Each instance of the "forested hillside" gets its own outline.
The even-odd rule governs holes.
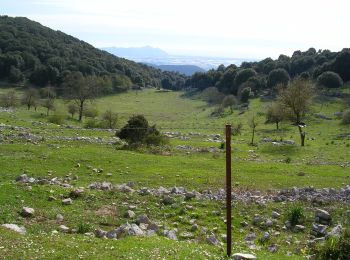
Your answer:
[[[133,84],[143,87],[153,86],[154,87],[161,87],[163,82],[167,88],[173,89],[182,88],[185,82],[185,76],[175,73],[163,73],[159,70],[146,65],[120,58],[100,50],[85,42],[59,31],[55,31],[29,19],[21,17],[14,18],[6,16],[0,16],[0,80],[5,80],[14,83],[21,83],[26,82],[41,87],[51,84],[51,85],[58,86],[62,84],[66,76],[73,72],[80,72],[85,76],[89,76],[106,77],[112,79],[115,88],[129,86]]]
[[[335,88],[350,80],[350,49],[344,49],[340,52],[332,52],[328,50],[320,50],[316,51],[313,47],[304,52],[295,51],[291,57],[284,55],[280,55],[278,59],[274,60],[270,58],[267,58],[258,62],[243,62],[239,67],[232,65],[226,67],[222,65],[215,70],[211,70],[206,73],[196,73],[187,81],[186,85],[201,90],[210,87],[215,87],[222,93],[240,96],[244,90],[249,90],[249,92],[255,92],[263,90],[270,90],[279,84],[286,85],[292,78],[300,77],[314,81],[322,87]]]

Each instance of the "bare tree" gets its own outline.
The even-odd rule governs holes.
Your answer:
[[[7,108],[14,107],[18,106],[17,105],[17,99],[16,92],[13,90],[11,90],[6,93],[1,95],[0,98],[0,105]]]
[[[252,134],[251,145],[254,145],[254,140],[256,129],[258,125],[257,115],[253,114],[249,117],[248,122],[248,124],[252,131]]]
[[[310,107],[312,98],[314,94],[313,86],[310,82],[303,79],[297,79],[289,83],[288,88],[281,88],[279,92],[278,100],[285,109],[289,111],[291,115],[291,119],[298,128],[300,136],[301,142],[301,146],[304,146],[305,142],[305,138],[306,134],[304,130],[303,130],[306,125],[302,120],[305,116]]]
[[[41,92],[42,97],[44,97],[45,98],[43,102],[42,101],[42,106],[46,108],[47,110],[47,115],[49,115],[50,110],[55,110],[55,102],[56,94],[55,89],[51,86],[49,84],[49,86],[42,89]]]
[[[278,102],[274,102],[267,108],[266,119],[266,123],[274,123],[276,124],[276,128],[278,131],[279,127],[279,123],[283,121],[286,116],[286,114],[284,110],[284,107]]]
[[[74,117],[74,116],[78,111],[79,110],[77,106],[75,105],[77,104],[71,103],[69,104],[67,109],[70,114],[71,114],[72,118]]]
[[[226,108],[226,107],[230,107],[230,111],[232,115],[233,112],[233,107],[236,103],[237,105],[237,100],[235,96],[233,95],[228,95],[224,97],[222,104],[222,106]]]
[[[25,91],[22,97],[21,102],[24,105],[26,105],[28,110],[33,106],[35,109],[35,111],[39,101],[39,95],[38,90],[33,88],[29,88],[29,89]]]
[[[112,112],[111,110],[107,110],[102,116],[103,121],[105,122],[107,126],[111,129],[115,128],[118,120],[118,116],[117,113]]]

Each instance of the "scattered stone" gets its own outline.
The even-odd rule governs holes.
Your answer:
[[[261,237],[261,242],[265,242],[269,240],[270,239],[270,235],[269,232],[264,232],[264,234],[262,238]]]
[[[159,226],[157,224],[153,223],[152,223],[148,225],[148,230],[152,230],[156,232],[160,231],[159,230]]]
[[[135,215],[134,211],[130,210],[129,210],[125,213],[125,217],[128,218],[134,218],[135,216]]]
[[[103,229],[96,229],[95,232],[94,231],[96,237],[98,238],[102,238],[106,236],[107,232],[102,230]]]
[[[305,230],[305,226],[301,225],[295,225],[294,229],[296,232],[300,232]]]
[[[144,235],[144,231],[143,233],[142,229],[138,228],[140,227],[135,224],[131,224],[131,226],[128,231],[128,235],[137,236],[142,236]]]
[[[2,224],[1,226],[5,228],[13,231],[23,235],[26,234],[26,230],[25,227],[21,226],[21,227],[15,224]]]
[[[70,228],[68,228],[68,227],[64,225],[60,225],[59,228],[60,231],[64,233],[69,233],[70,232]]]
[[[191,227],[191,231],[193,232],[197,230],[198,230],[198,225],[197,224],[193,224]]]
[[[57,214],[56,216],[56,220],[57,222],[61,222],[65,219],[64,218],[62,214]]]
[[[161,201],[166,205],[170,205],[174,203],[175,202],[174,198],[173,198],[169,196],[164,196],[163,200]]]
[[[330,214],[326,211],[321,209],[316,209],[315,216],[315,222],[323,224],[329,224],[331,220],[332,219]]]
[[[338,225],[331,230],[328,234],[328,236],[335,237],[339,237],[341,234],[343,230],[342,224],[341,226],[340,224]]]
[[[193,233],[189,232],[182,232],[179,236],[184,239],[190,239],[194,238],[194,237]]]
[[[55,201],[57,199],[53,196],[49,196],[48,201]]]
[[[186,192],[185,197],[186,200],[189,200],[196,197],[196,194],[193,192]]]
[[[177,240],[177,238],[175,230],[171,230],[166,232],[166,237],[172,240]]]
[[[150,224],[150,221],[147,215],[145,214],[140,215],[137,219],[136,222],[138,224],[144,223],[145,224]]]
[[[313,222],[312,227],[311,234],[315,236],[316,237],[323,237],[327,235],[327,231],[326,230],[328,226],[320,224],[314,223]]]
[[[208,243],[212,245],[215,245],[216,246],[220,244],[219,240],[216,238],[214,234],[210,234],[212,235],[207,236],[206,240],[207,242]]]
[[[272,253],[274,253],[278,251],[278,249],[277,245],[273,244],[274,245],[269,245],[267,248],[268,251]]]
[[[31,217],[33,216],[35,211],[34,210],[33,208],[25,207],[23,207],[21,213],[22,216],[25,217]]]
[[[76,189],[70,192],[70,193],[69,197],[73,198],[77,198],[82,196],[84,192],[84,189],[83,188],[79,188],[77,189]]]
[[[71,198],[66,198],[68,199],[63,199],[62,202],[63,205],[71,205],[73,202]]]
[[[249,233],[245,238],[245,241],[252,241],[256,239],[256,234],[252,232],[253,233]]]
[[[232,255],[232,258],[235,260],[255,260],[256,258],[257,257],[251,254],[237,253],[236,253]]]
[[[279,219],[281,215],[279,215],[281,214],[275,211],[272,211],[272,218],[277,219]]]

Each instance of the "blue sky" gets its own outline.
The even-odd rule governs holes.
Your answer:
[[[87,0],[0,0],[1,14],[12,16],[25,16],[51,28],[65,32],[98,47],[116,46],[121,47],[138,47],[148,45],[161,48],[171,54],[249,58],[277,57],[282,53],[291,55],[293,51],[298,49],[305,50],[312,46],[318,49],[327,49],[338,51],[345,47],[350,47],[350,36],[347,32],[350,24],[348,17],[348,12],[350,5],[347,0],[335,0],[331,1],[317,0],[297,0],[291,1],[279,0],[218,0],[214,1],[184,0],[171,1],[161,0],[101,0],[97,1]]]

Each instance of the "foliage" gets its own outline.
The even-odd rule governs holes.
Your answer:
[[[96,107],[89,107],[91,106],[87,107],[84,111],[83,115],[86,117],[91,118],[96,118],[98,115],[98,111]]]
[[[337,88],[342,86],[343,84],[343,82],[339,75],[337,73],[330,71],[325,71],[327,72],[323,72],[317,79],[317,84],[320,86],[328,88]]]
[[[202,98],[210,104],[220,104],[222,101],[224,97],[224,94],[220,93],[216,87],[208,87],[210,88],[206,88],[202,93]]]
[[[287,219],[293,227],[294,226],[298,224],[301,224],[303,220],[305,217],[304,213],[304,209],[302,205],[300,204],[293,204],[289,209],[287,213]]]
[[[53,114],[55,115],[51,115],[48,119],[48,122],[59,125],[62,125],[64,122],[64,117],[65,119],[64,115],[58,114]]]
[[[339,238],[333,237],[329,237],[323,245],[318,245],[314,253],[316,254],[316,258],[319,259],[331,259],[344,260],[348,260],[350,255],[350,230],[346,229],[343,233]]]
[[[225,96],[222,102],[222,106],[225,107],[230,107],[230,110],[232,114],[233,112],[233,107],[236,103],[237,105],[237,100],[235,96],[233,95],[228,95],[226,96]]]
[[[240,121],[239,123],[232,125],[232,129],[231,129],[233,137],[234,136],[241,135],[243,127],[243,125]]]
[[[73,118],[75,114],[79,111],[79,109],[76,104],[72,103],[70,103],[67,108],[68,113],[71,114],[72,119]]]
[[[101,123],[97,122],[99,121],[93,118],[90,118],[85,122],[84,127],[90,129],[100,128],[101,125],[99,124]]]
[[[92,227],[89,223],[81,222],[78,225],[77,229],[77,233],[80,234],[84,234],[89,232],[92,231]]]
[[[249,102],[248,101],[251,94],[251,89],[249,88],[243,88],[241,92],[240,93],[240,101],[243,103]]]
[[[157,129],[155,125],[149,126],[148,122],[143,115],[135,115],[130,118],[125,126],[118,132],[115,134],[120,138],[126,140],[129,144],[136,145],[140,145],[144,144],[151,145],[159,145],[163,143],[162,139],[163,137]]]
[[[21,101],[22,104],[27,106],[27,107],[29,111],[31,107],[33,107],[36,109],[36,108],[39,102],[39,94],[38,90],[33,88],[30,88],[26,90],[23,95]]]
[[[255,70],[250,68],[249,69],[245,69],[238,71],[236,75],[235,80],[236,89],[231,90],[231,91],[233,94],[237,94],[238,88],[241,84],[245,82],[257,74]]]
[[[275,87],[275,86],[280,84],[286,86],[288,83],[290,79],[290,77],[288,73],[285,69],[280,68],[272,70],[270,73],[269,73],[267,82],[267,86],[271,88]]]
[[[0,80],[8,80],[15,83],[25,80],[29,80],[32,84],[42,87],[50,83],[55,86],[59,86],[63,81],[67,73],[78,72],[85,76],[95,76],[110,80],[110,90],[117,92],[127,90],[131,86],[130,82],[138,85],[142,87],[152,86],[156,87],[161,85],[163,80],[170,79],[173,83],[167,88],[183,88],[186,78],[183,74],[169,72],[164,73],[159,70],[146,65],[120,58],[106,52],[98,49],[89,44],[62,32],[53,30],[33,21],[23,17],[18,17],[14,18],[6,16],[0,16]]]
[[[268,107],[266,115],[266,123],[274,123],[276,124],[276,128],[278,131],[279,127],[279,123],[283,121],[286,115],[283,106],[278,102],[274,102],[269,106]]]
[[[346,110],[343,114],[342,119],[342,124],[350,124],[350,110]]]

